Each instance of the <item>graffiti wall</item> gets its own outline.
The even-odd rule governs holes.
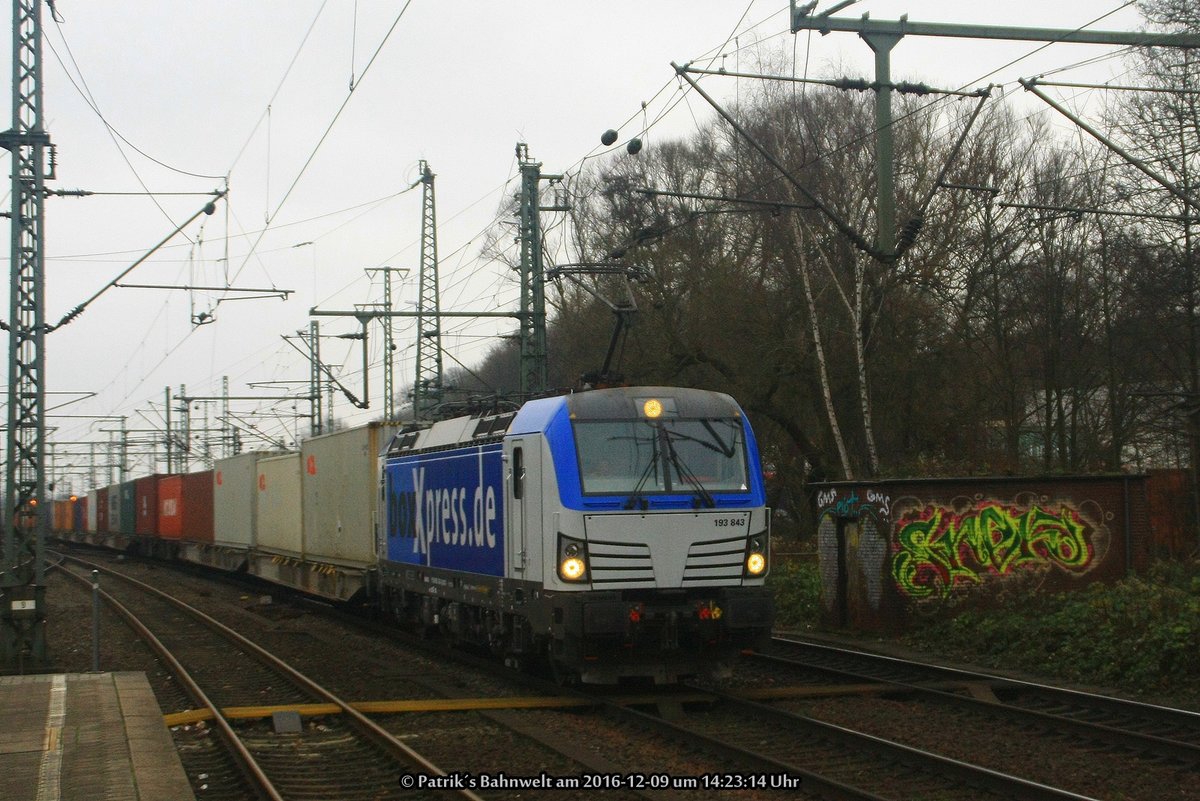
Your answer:
[[[816,487],[817,536],[826,624],[880,630],[903,628],[914,612],[951,614],[965,604],[985,604],[1000,592],[1032,592],[1071,589],[1096,580],[1115,580],[1144,560],[1149,538],[1144,477],[1118,476],[1044,479],[949,479],[827,484]]]

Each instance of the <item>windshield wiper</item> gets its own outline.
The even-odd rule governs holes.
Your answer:
[[[659,449],[657,443],[657,438],[652,438],[652,456],[629,497],[624,505],[625,510],[637,508],[646,509],[648,505],[647,499],[642,496],[642,490],[650,476],[656,472],[659,459]]]
[[[727,458],[732,458],[736,452],[736,448],[732,443],[727,445],[708,420],[701,420],[700,422],[712,437],[713,441],[706,440],[686,434],[677,430],[671,430],[670,436],[676,439],[693,442],[711,451],[718,453]]]
[[[663,432],[669,458],[679,475],[697,491],[696,505],[711,508],[715,507],[715,501],[711,493],[703,486],[699,480],[682,461],[675,450],[672,440],[675,435],[664,428]],[[685,440],[693,438],[684,436]]]

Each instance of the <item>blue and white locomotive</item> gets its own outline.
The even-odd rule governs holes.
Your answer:
[[[764,582],[769,560],[769,520],[756,441],[742,410],[727,394],[687,388],[643,387],[604,389],[528,401],[518,412],[440,421],[427,428],[397,433],[385,453],[382,482],[383,522],[378,541],[379,599],[397,616],[488,648],[513,663],[548,662],[556,671],[586,682],[609,683],[628,676],[667,681],[686,675],[727,673],[738,652],[768,636],[774,609]]]

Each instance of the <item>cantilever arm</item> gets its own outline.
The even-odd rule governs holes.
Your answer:
[[[109,289],[117,286],[119,281],[131,272],[187,226],[203,214],[212,215],[215,210],[215,200],[208,203],[181,224],[127,268],[89,298],[70,311],[56,324],[46,328],[47,334],[71,322],[77,317],[93,302]],[[214,193],[217,200],[226,197],[227,190],[220,190]]]

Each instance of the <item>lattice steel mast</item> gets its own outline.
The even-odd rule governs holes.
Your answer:
[[[44,167],[51,140],[43,128],[41,0],[13,0],[13,127],[0,135],[0,143],[12,153],[11,272],[9,326],[10,333],[5,498],[3,549],[0,560],[0,657],[6,665],[21,669],[46,665],[45,606],[45,544],[46,530],[45,433],[44,206],[46,173]]]
[[[413,393],[414,419],[421,419],[442,402],[443,390],[443,368],[441,338],[441,324],[436,227],[435,176],[427,162],[421,160],[419,167],[422,185],[422,217],[417,338],[416,372]]]
[[[526,143],[518,143],[516,149],[521,176],[518,215],[520,251],[520,307],[521,311],[519,336],[520,358],[520,391],[523,396],[535,395],[546,391],[548,383],[543,235],[539,212],[565,209],[561,204],[545,207],[540,206],[540,180],[561,181],[562,175],[542,175],[541,163],[530,159]]]

